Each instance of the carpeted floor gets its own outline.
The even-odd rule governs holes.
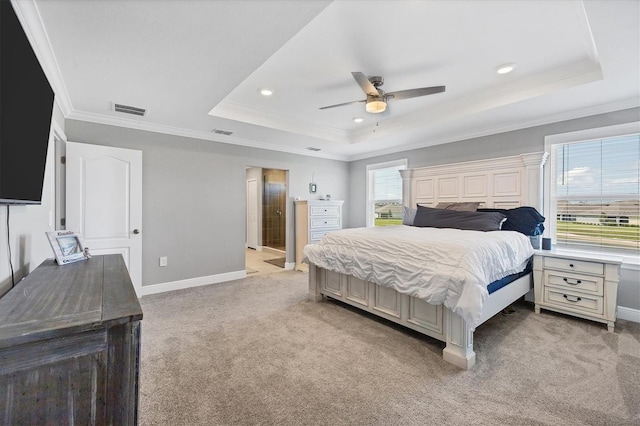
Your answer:
[[[512,315],[498,315],[477,329],[474,335],[477,365],[465,372],[441,360],[443,343],[387,323],[333,302],[306,301],[307,273],[289,271],[209,286],[147,296],[141,300],[144,313],[142,332],[140,405],[140,425],[575,425],[640,425],[640,324],[618,320],[615,333],[608,333],[604,325],[543,311],[540,315],[534,314],[531,304],[519,303]]]

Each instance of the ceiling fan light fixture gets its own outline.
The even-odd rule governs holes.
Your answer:
[[[376,114],[384,112],[386,110],[387,104],[384,98],[380,97],[368,96],[365,108],[368,113]]]

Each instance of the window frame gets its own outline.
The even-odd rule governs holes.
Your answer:
[[[554,203],[551,202],[555,194],[555,186],[553,183],[552,177],[556,175],[556,159],[552,152],[553,145],[610,138],[636,134],[640,133],[640,121],[627,123],[545,136],[544,143],[545,152],[550,153],[549,158],[543,174],[543,215],[549,220],[545,223],[546,229],[543,236],[552,238],[553,244],[556,244],[556,219],[551,219],[556,217],[556,211]],[[587,247],[577,247],[562,245],[558,246],[566,251],[589,253],[597,255],[607,255],[615,254],[623,258],[623,263],[627,264],[640,265],[640,256],[614,249]]]
[[[374,208],[372,208],[375,204],[375,200],[373,200],[373,182],[374,184],[373,176],[373,172],[384,169],[400,167],[404,167],[405,171],[408,167],[408,158],[384,162],[371,164],[366,165],[366,227],[375,227],[375,219]],[[403,203],[403,194],[401,194],[400,202]]]

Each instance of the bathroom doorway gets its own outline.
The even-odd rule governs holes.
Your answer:
[[[286,248],[286,196],[287,192],[286,187],[286,171],[275,169],[263,169],[263,191],[262,214],[262,240],[263,246],[280,251],[285,252]]]
[[[247,274],[260,273],[268,273],[292,269],[292,264],[286,264],[287,252],[287,226],[291,226],[287,219],[288,181],[288,170],[283,170],[246,166],[246,194],[247,198],[246,227],[246,255],[245,259]]]

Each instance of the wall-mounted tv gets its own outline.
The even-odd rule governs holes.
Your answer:
[[[54,93],[27,38],[10,1],[0,0],[0,204],[41,204],[43,185],[54,98]]]

